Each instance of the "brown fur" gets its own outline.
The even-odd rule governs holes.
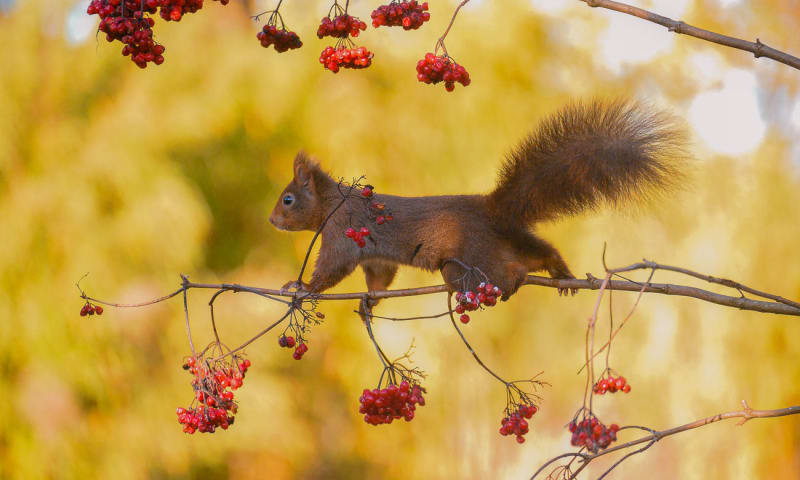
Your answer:
[[[335,285],[361,264],[369,290],[384,290],[392,283],[399,263],[432,271],[439,270],[451,290],[473,289],[479,280],[476,275],[464,281],[465,268],[453,259],[478,269],[503,290],[505,300],[521,286],[528,272],[545,270],[554,278],[574,278],[558,251],[550,244],[529,231],[529,223],[596,207],[604,200],[616,205],[623,200],[640,200],[678,180],[679,174],[674,159],[681,151],[680,134],[664,115],[647,115],[635,104],[617,101],[605,104],[598,102],[568,106],[548,119],[509,156],[503,168],[497,189],[489,195],[406,197],[376,194],[374,200],[385,204],[393,212],[394,220],[378,226],[369,215],[362,199],[352,198],[332,216],[322,232],[320,253],[310,283],[302,287],[319,293]],[[279,198],[270,220],[277,227],[288,230],[316,230],[342,198],[336,183],[301,151],[294,161],[294,177]],[[343,233],[350,226],[357,229],[366,225],[372,233],[365,248],[360,248]],[[287,194],[294,197],[290,206],[282,203]]]

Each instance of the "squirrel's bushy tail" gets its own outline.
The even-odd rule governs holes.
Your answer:
[[[625,201],[641,203],[682,183],[681,167],[686,156],[684,131],[673,117],[630,100],[596,101],[568,105],[549,117],[508,155],[500,171],[498,186],[487,198],[490,207],[498,216],[516,224],[546,220],[595,208],[605,203],[615,205]]]

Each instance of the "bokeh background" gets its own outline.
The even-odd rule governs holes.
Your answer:
[[[476,316],[465,331],[486,362],[507,377],[524,378],[541,371],[550,384],[524,446],[496,433],[505,400],[504,389],[477,366],[445,320],[376,324],[376,334],[390,355],[400,355],[414,339],[416,364],[427,371],[428,403],[413,422],[371,428],[357,415],[359,393],[376,383],[381,367],[350,302],[324,304],[327,321],[312,332],[309,354],[299,363],[269,335],[246,349],[254,365],[238,395],[241,408],[233,428],[213,435],[183,435],[173,412],[191,400],[189,377],[179,366],[188,350],[179,298],[149,308],[107,311],[102,317],[79,318],[78,278],[91,295],[117,301],[142,301],[178,288],[182,272],[197,281],[222,281],[276,287],[296,275],[311,234],[280,234],[266,220],[277,195],[291,176],[290,161],[304,147],[335,174],[349,178],[363,174],[381,191],[416,195],[488,191],[503,153],[544,115],[573,98],[634,94],[687,119],[696,158],[685,190],[643,212],[601,212],[538,227],[562,252],[575,273],[600,272],[604,241],[610,265],[626,265],[643,257],[733,279],[794,299],[800,298],[800,72],[771,61],[667,32],[659,26],[569,0],[494,2],[474,0],[462,11],[448,39],[449,50],[470,72],[474,83],[453,93],[416,82],[414,66],[443,30],[456,3],[433,0],[431,22],[414,32],[370,28],[357,40],[377,53],[370,69],[330,74],[316,60],[326,43],[313,35],[327,2],[284,2],[284,17],[306,45],[284,55],[259,47],[250,15],[273,7],[274,2],[211,2],[179,23],[156,24],[156,36],[167,47],[165,64],[142,71],[120,55],[121,46],[95,36],[96,20],[85,15],[87,1],[1,0],[0,11],[0,477],[12,479],[313,478],[527,478],[544,460],[569,449],[565,425],[581,403],[584,326],[596,296],[591,291],[560,299],[552,289],[526,287],[509,302]],[[595,404],[602,420],[662,429],[737,407],[744,398],[755,408],[777,408],[800,403],[800,324],[796,318],[745,312],[688,299],[647,295],[614,346],[611,364],[634,385],[631,395],[601,397]],[[755,420],[740,428],[730,421],[669,438],[624,465],[614,478],[691,479],[800,479],[800,418]],[[641,0],[635,4],[708,28],[799,53],[800,5],[794,0]],[[275,304],[240,294],[220,298],[217,316],[224,340],[233,345],[245,340],[282,312]],[[444,295],[383,302],[378,314],[402,316],[442,311]],[[211,340],[205,291],[189,295],[196,344]],[[402,269],[394,287],[438,284],[437,275]],[[378,2],[352,1],[351,11],[365,19]],[[334,290],[361,291],[364,281],[358,272]],[[633,294],[614,294],[618,317],[632,305]],[[589,470],[595,477],[613,460],[608,457]],[[658,272],[655,281],[687,281]]]

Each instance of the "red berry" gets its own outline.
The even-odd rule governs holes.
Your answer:
[[[463,324],[467,324],[470,320],[470,319],[469,315],[465,314],[464,314],[460,316],[460,320]]]
[[[355,229],[351,227],[350,227],[346,229],[345,234],[348,238],[354,238],[356,233]]]
[[[95,313],[98,315],[102,315],[102,314],[104,310],[102,306],[97,305],[97,306],[94,307]]]
[[[379,216],[376,218],[376,222],[378,225],[382,225],[385,221],[385,217],[383,216]]]
[[[623,392],[627,394],[628,393],[631,391],[631,387],[630,384],[626,384],[622,389]]]

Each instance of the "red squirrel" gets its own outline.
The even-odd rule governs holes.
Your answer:
[[[372,198],[392,210],[393,220],[378,226],[359,196],[350,197],[330,218],[321,233],[321,247],[310,283],[288,282],[283,289],[297,288],[318,293],[334,286],[361,265],[369,291],[385,290],[391,283],[401,263],[431,271],[439,271],[451,291],[475,290],[478,281],[487,280],[500,288],[505,301],[524,283],[528,272],[547,271],[552,278],[567,279],[575,278],[556,248],[530,231],[535,223],[596,208],[604,203],[642,202],[681,183],[685,135],[673,117],[629,100],[595,101],[570,104],[543,120],[506,158],[500,169],[497,187],[488,194],[411,197],[377,194]],[[318,230],[326,218],[342,200],[341,185],[301,152],[294,159],[294,178],[281,193],[269,221],[282,231]],[[349,226],[357,230],[365,225],[371,229],[368,240],[362,249],[344,234]],[[467,266],[481,275],[465,275]]]

